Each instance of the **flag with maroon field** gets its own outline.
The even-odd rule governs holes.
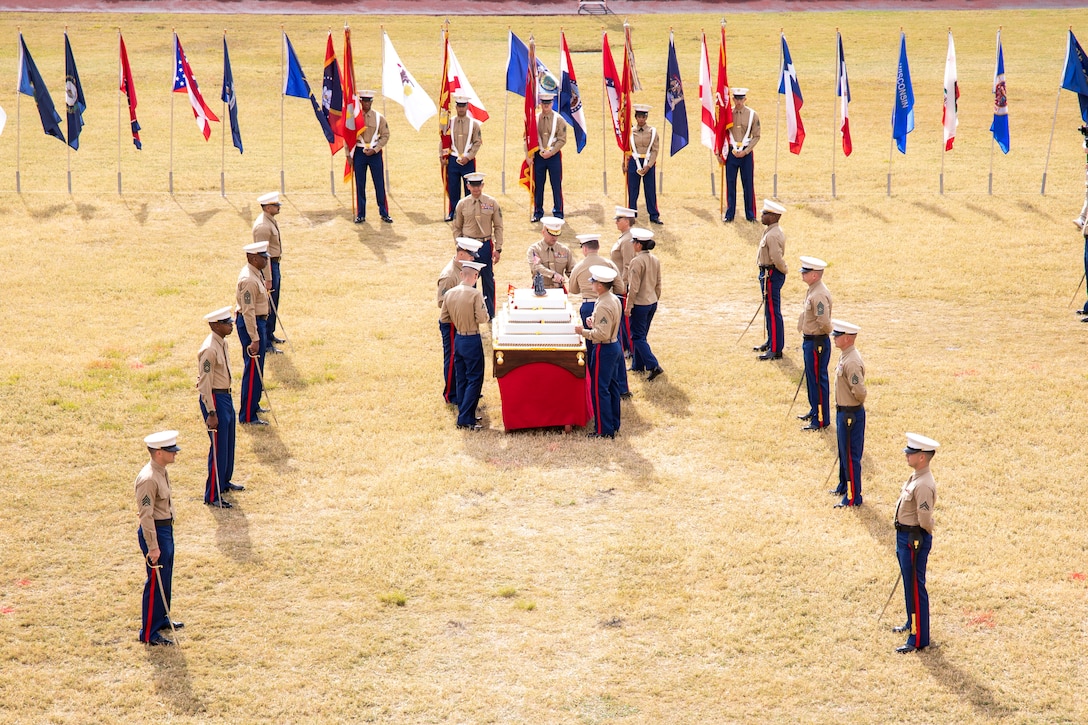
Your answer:
[[[187,93],[197,126],[207,141],[211,133],[210,121],[219,122],[219,120],[207,105],[203,99],[177,34],[174,32],[175,66],[175,72],[173,92],[178,93],[183,92]]]
[[[142,144],[139,134],[141,128],[136,117],[137,97],[126,48],[123,38],[119,31],[119,47],[121,70],[120,86],[119,91],[125,94],[129,111],[131,130],[134,144],[137,150],[142,150]]]
[[[536,118],[537,92],[535,47],[535,41],[531,35],[528,45],[528,61],[526,71],[524,113],[524,138],[526,155],[520,170],[519,179],[519,184],[530,192],[531,196],[534,192],[533,163],[534,156],[539,150],[539,137]]]
[[[345,25],[344,57],[342,94],[344,109],[340,121],[340,126],[338,134],[343,140],[346,154],[345,161],[344,179],[347,180],[353,177],[353,164],[351,156],[354,152],[359,133],[363,131],[362,111],[361,104],[356,95],[356,90],[350,33],[350,29]]]
[[[731,91],[727,76],[727,61],[725,28],[723,24],[721,28],[721,38],[719,52],[719,58],[714,98],[715,105],[714,150],[715,154],[723,158],[728,155],[727,135],[734,122],[731,102]]]

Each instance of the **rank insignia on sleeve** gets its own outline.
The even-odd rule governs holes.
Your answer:
[[[600,317],[599,321],[601,325],[607,326],[609,323],[608,319],[605,317]]]
[[[244,293],[243,298],[244,303],[248,305],[252,303],[252,296],[250,291],[246,290]]]
[[[141,506],[150,506],[151,504],[151,500],[149,496],[145,494],[145,495],[141,501]]]
[[[919,509],[924,510],[929,510],[930,507],[928,502],[924,501],[919,505]]]
[[[818,302],[816,309],[818,316],[822,316],[825,311],[825,307],[823,302]]]
[[[857,374],[855,373],[852,377],[851,379],[851,383],[855,385],[858,384],[859,380]]]
[[[211,363],[208,359],[203,362],[203,369],[204,373],[209,373],[211,370]]]

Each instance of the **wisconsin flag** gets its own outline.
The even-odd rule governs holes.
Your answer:
[[[952,34],[949,30],[948,39],[948,46],[944,79],[944,101],[942,119],[944,133],[945,149],[947,151],[953,148],[958,120],[957,116],[959,95],[955,49]]]
[[[897,71],[895,104],[893,108],[893,138],[900,153],[906,154],[907,135],[914,130],[914,98],[910,75],[906,46],[905,33],[901,33],[901,44]]]
[[[205,139],[209,139],[211,131],[210,121],[218,122],[219,120],[207,105],[201,95],[195,79],[176,33],[174,33],[175,65],[174,92],[187,92],[197,126]]]
[[[561,31],[561,46],[560,69],[561,82],[558,107],[559,114],[569,123],[575,134],[577,149],[579,153],[583,150],[587,139],[587,129],[581,97],[565,36]]]
[[[385,97],[402,105],[407,119],[417,132],[427,120],[439,113],[433,101],[418,84],[410,72],[406,69],[395,50],[387,33],[383,32],[384,54],[384,64],[382,74],[382,92]]]
[[[1005,155],[1009,152],[1010,144],[1010,135],[1008,117],[1007,99],[1004,64],[1000,30],[997,34],[997,57],[993,83],[994,105],[994,115],[992,124],[990,129],[994,139]]]
[[[800,154],[805,136],[805,132],[800,113],[803,102],[795,68],[783,33],[781,39],[783,62],[780,85],[778,92],[785,95],[786,107],[787,133],[790,153]]]
[[[849,113],[850,91],[846,65],[844,55],[841,34],[837,33],[838,57],[837,79],[836,83],[837,95],[840,100],[840,109],[842,121],[840,129],[842,136],[842,146],[845,157],[852,153],[852,142],[849,123]]]

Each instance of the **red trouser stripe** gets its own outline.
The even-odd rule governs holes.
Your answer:
[[[151,629],[151,625],[153,618],[155,592],[157,587],[156,578],[157,569],[150,568],[148,596],[148,600],[146,604],[147,618],[144,629],[144,641],[149,642],[152,634]]]
[[[211,490],[209,498],[215,503],[218,499],[218,494],[220,490],[220,483],[218,479],[218,472],[217,468],[218,464],[217,439],[217,432],[212,431],[212,444],[213,454],[212,467],[214,470],[212,481],[215,487]]]
[[[593,376],[594,386],[595,418],[595,428],[598,435],[602,434],[601,412],[599,379],[600,357],[601,350],[598,349],[595,356]]]
[[[449,402],[451,386],[455,381],[454,349],[455,339],[455,330],[454,325],[450,322],[449,341],[449,346],[450,352],[446,380],[446,385],[444,395],[446,402]]]
[[[817,414],[816,419],[817,425],[822,426],[826,425],[826,415],[822,408],[822,392],[820,384],[819,365],[819,346],[814,344],[812,367],[814,381],[817,389],[817,395],[816,408]]]
[[[250,357],[250,362],[254,367],[254,369],[250,371],[249,382],[245,397],[244,405],[246,418],[244,419],[248,422],[254,418],[249,411],[252,406],[253,388],[254,379],[256,372],[256,357]]]

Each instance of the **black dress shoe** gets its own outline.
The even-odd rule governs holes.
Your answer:
[[[847,503],[839,502],[832,507],[836,509],[841,508],[846,508],[851,507],[851,505]]]
[[[465,424],[456,424],[457,429],[468,430],[475,432],[483,429],[483,426],[478,424],[469,425]]]
[[[454,218],[454,213],[453,215],[452,213],[447,215],[444,219],[445,222],[452,222]]]
[[[723,217],[722,221],[725,223],[731,223],[735,220],[734,219],[729,217]]]
[[[650,221],[652,224],[659,225],[663,225],[663,222],[659,219],[655,219],[651,218]]]
[[[159,628],[159,631],[165,631],[171,629],[171,625],[174,630],[179,630],[185,628],[185,623],[177,621],[172,622],[168,623]]]
[[[905,644],[895,649],[895,651],[900,654],[905,654],[914,652],[918,649],[913,645]]]
[[[1077,315],[1088,316],[1088,311],[1083,308],[1077,310],[1076,309],[1073,313]]]
[[[542,219],[543,215],[541,214],[535,214],[535,212],[531,218],[531,222],[538,222]]]
[[[286,340],[285,339],[281,339],[273,335],[271,338],[272,343],[275,344],[285,344]]]
[[[356,215],[353,220],[355,224],[360,224],[365,223],[365,216],[360,215]]]
[[[845,491],[844,491],[837,489],[832,489],[828,491],[829,494],[837,496],[841,496],[845,494]]]
[[[257,412],[258,414],[262,413],[266,413],[271,412],[267,409],[262,406],[258,405]]]
[[[266,354],[283,354],[283,350],[276,348],[274,344],[270,344],[266,349]]]
[[[218,508],[227,509],[232,508],[233,504],[222,499],[215,502],[205,502],[205,505]]]
[[[808,421],[815,417],[813,413],[812,414],[811,412],[806,414],[798,416],[798,420],[804,421]]]
[[[633,392],[632,394],[629,390],[628,392],[624,392],[620,394],[621,399],[626,400],[630,400],[633,396]]]
[[[593,432],[587,434],[587,438],[592,439],[604,438],[615,439],[615,433],[607,434],[600,434]]]
[[[393,223],[393,220],[390,216],[386,215],[381,217],[382,221],[386,223]]]
[[[242,425],[248,425],[267,426],[270,424],[268,422],[259,418],[255,418],[250,421],[238,421]]]
[[[760,360],[777,360],[782,358],[782,353],[780,352],[777,353],[768,351],[764,354],[757,357]]]
[[[166,638],[157,632],[152,635],[146,643],[149,646],[170,646],[175,645],[173,641]]]
[[[906,624],[902,625],[892,627],[892,633],[902,633],[909,632],[910,628],[910,624]]]
[[[228,482],[223,488],[223,490],[234,491],[244,491],[245,487],[242,485],[233,484],[232,482]]]
[[[809,425],[800,427],[802,431],[818,431],[826,429],[829,426],[820,426],[816,424],[810,423]]]
[[[664,371],[661,367],[657,367],[650,371],[647,377],[647,381],[651,381],[663,374]]]
[[[768,343],[765,343],[757,347],[752,347],[753,351],[758,352],[766,352],[770,347]]]

